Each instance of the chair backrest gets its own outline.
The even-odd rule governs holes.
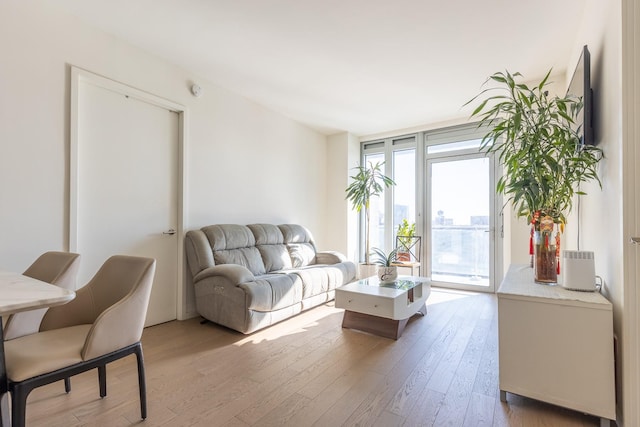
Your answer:
[[[75,290],[77,272],[80,265],[80,255],[75,253],[50,251],[43,254],[30,266],[24,271],[23,275],[37,279],[66,289]]]
[[[63,288],[73,290],[76,284],[76,278],[80,263],[80,255],[75,253],[50,251],[43,254],[30,266],[22,274]],[[38,332],[41,321],[47,309],[38,309],[25,312],[16,313],[8,317],[4,330],[4,336],[5,340],[13,339],[22,336]]]
[[[117,255],[109,258],[87,284],[76,292],[76,298],[67,304],[50,308],[41,323],[41,331],[83,324],[92,324],[83,351],[84,360],[105,354],[138,342],[141,337],[147,311],[155,270],[156,260],[149,258]]]

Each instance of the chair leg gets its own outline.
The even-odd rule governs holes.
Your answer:
[[[107,395],[106,374],[106,365],[100,365],[102,366],[98,366],[98,373],[99,383],[100,393],[100,397],[103,398]]]
[[[9,398],[9,394],[10,393],[6,392],[1,394],[0,401],[0,426],[10,426],[10,413]]]
[[[14,387],[11,393],[11,417],[12,427],[25,427],[26,423],[26,408],[27,398],[31,390],[31,388],[16,386],[18,387]]]
[[[70,394],[71,388],[70,378],[68,377],[64,379],[65,392]]]
[[[140,343],[136,347],[135,352],[137,360],[138,373],[139,387],[140,398],[141,412],[141,418],[144,420],[147,416],[146,388],[144,364],[143,356],[142,347]]]

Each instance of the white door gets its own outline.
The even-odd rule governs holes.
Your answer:
[[[136,255],[155,258],[157,262],[156,271],[146,322],[146,326],[176,319],[178,236],[169,230],[177,230],[178,212],[178,185],[179,117],[177,113],[131,96],[98,86],[81,79],[78,83],[77,96],[77,177],[75,182],[77,197],[77,250],[82,256],[78,284],[85,284],[109,256],[116,254]]]

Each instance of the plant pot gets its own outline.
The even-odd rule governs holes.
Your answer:
[[[389,283],[394,282],[397,278],[398,274],[396,266],[379,266],[378,269],[378,276],[381,283]]]
[[[409,262],[411,259],[410,253],[408,252],[397,252],[397,255],[396,260],[400,262]]]
[[[546,231],[535,231],[533,236],[534,242],[533,266],[534,270],[534,280],[539,283],[557,283],[558,263],[558,250],[559,236],[555,230],[550,232]]]

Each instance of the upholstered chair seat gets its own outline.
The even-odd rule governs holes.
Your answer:
[[[7,368],[8,377],[17,382],[46,373],[54,371],[83,361],[82,352],[86,339],[92,325],[88,324],[58,329],[30,335],[23,338],[18,342],[5,342],[5,353],[12,362]]]
[[[134,353],[137,360],[141,415],[144,420],[147,414],[146,403],[146,390],[141,340],[155,269],[155,259],[126,256],[113,256],[107,260],[88,284],[76,292],[76,298],[67,304],[50,308],[45,315],[40,326],[40,332],[5,342],[5,356],[11,401],[12,425],[16,427],[24,427],[26,419],[26,404],[28,395],[33,389],[92,369],[97,368],[101,398],[106,396],[106,364]]]

